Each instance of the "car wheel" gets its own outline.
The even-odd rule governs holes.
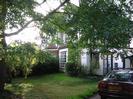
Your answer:
[[[101,96],[101,99],[107,99],[107,97],[105,96]]]

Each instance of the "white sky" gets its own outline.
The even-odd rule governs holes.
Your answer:
[[[6,37],[6,40],[7,44],[11,44],[9,43],[16,41],[14,40],[18,40],[26,42],[34,42],[40,45],[41,44],[41,40],[39,39],[35,39],[38,38],[39,38],[39,29],[35,27],[33,27],[33,24],[31,24],[27,27],[29,28],[24,29],[22,32],[17,35],[12,36],[10,37]],[[35,11],[36,11],[45,15],[50,11],[53,9],[54,9],[59,6],[60,2],[59,4],[59,0],[48,0],[50,1],[36,8]],[[12,29],[14,30],[7,30],[5,31],[6,33],[15,32],[16,29]],[[78,5],[78,0],[71,0],[71,2],[77,5]],[[38,0],[38,2],[42,2],[42,0]]]

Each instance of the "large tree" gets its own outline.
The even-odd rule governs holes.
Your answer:
[[[51,30],[57,30],[57,32],[61,31],[67,34],[69,38],[70,43],[74,43],[71,45],[77,45],[78,43],[78,47],[85,48],[87,48],[92,58],[92,52],[94,51],[98,51],[102,53],[106,54],[110,53],[110,50],[115,51],[128,48],[133,34],[133,19],[132,21],[133,15],[133,1],[131,0],[80,0],[80,2],[79,6],[69,3],[65,8],[63,12],[55,13],[51,18],[53,19],[46,20],[50,23],[54,25],[51,25]]]
[[[131,7],[132,5],[131,0],[129,0],[127,3],[126,0],[93,0],[93,2],[89,1],[91,0],[85,1],[87,0],[80,0],[82,1],[79,10],[79,16],[78,27],[80,27],[80,35],[81,33],[80,42],[82,42],[86,46],[90,46],[91,48],[98,49],[96,48],[102,49],[106,49],[108,50],[116,48],[116,49],[127,48],[130,41],[132,35],[133,23],[131,18],[132,14],[133,13],[128,11],[130,10],[131,12],[132,8],[127,8],[127,6]],[[85,23],[87,24],[84,24]]]
[[[36,7],[41,5],[41,4],[45,3],[50,0],[42,0],[42,3],[38,3],[37,0],[0,0],[0,91],[4,89],[4,83],[6,82],[7,76],[7,68],[5,67],[8,67],[5,61],[5,57],[7,52],[7,46],[6,42],[5,37],[7,37],[19,34],[22,30],[26,28],[30,23],[34,22],[34,24],[38,24],[40,28],[41,27],[46,23],[45,21],[53,14],[57,11],[68,2],[70,1],[68,0],[60,0],[60,5],[56,8],[50,11],[48,14],[44,15],[35,11],[35,9]],[[14,29],[14,28],[18,31],[11,33],[5,33],[5,30],[8,29]]]
[[[59,13],[55,13],[51,18],[52,19],[47,20],[47,23],[53,24],[50,26],[51,30],[57,30],[58,32],[60,31],[65,33],[69,36],[71,41],[74,40],[72,41],[78,40],[82,47],[97,49],[97,48],[102,50],[104,49],[108,50],[117,48],[115,49],[127,48],[130,41],[132,37],[133,23],[132,16],[133,18],[133,1],[131,0],[80,0],[80,5],[78,6],[75,5],[70,3],[65,7],[64,11]],[[46,30],[45,26],[44,29]]]

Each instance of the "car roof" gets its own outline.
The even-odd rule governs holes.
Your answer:
[[[112,70],[115,72],[128,72],[133,73],[133,68],[124,68],[124,69]]]

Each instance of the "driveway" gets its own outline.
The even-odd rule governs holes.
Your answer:
[[[97,94],[92,97],[88,99],[101,99],[99,95]],[[109,99],[114,99],[112,98],[106,98]]]
[[[96,95],[88,99],[101,99],[99,95],[97,93]]]

